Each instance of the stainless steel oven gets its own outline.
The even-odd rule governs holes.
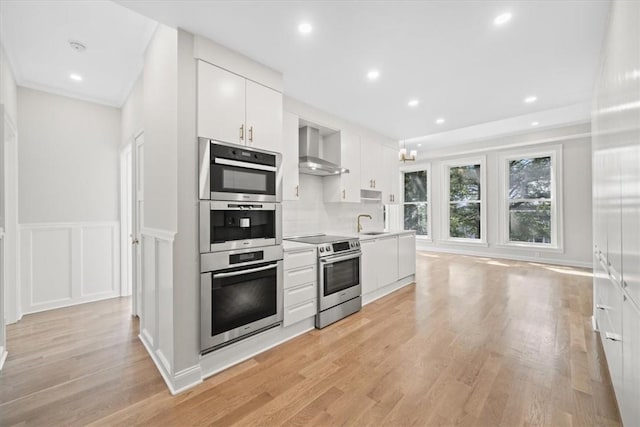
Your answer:
[[[281,201],[279,168],[281,161],[281,154],[257,149],[249,149],[239,145],[224,143],[204,138],[199,138],[200,167],[199,184],[199,199],[204,200],[216,200],[274,202]]]
[[[361,296],[361,251],[358,250],[351,253],[336,255],[325,257],[319,259],[319,280],[320,292],[319,307],[320,311],[326,310],[357,297]]]
[[[271,246],[266,248],[201,254],[201,352],[205,353],[249,336],[280,325],[283,317],[283,274],[282,247]]]
[[[200,253],[276,245],[280,245],[282,241],[282,232],[281,228],[282,208],[280,203],[273,203],[214,201],[200,201]]]

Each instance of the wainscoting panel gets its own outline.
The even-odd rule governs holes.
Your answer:
[[[97,223],[39,224],[23,224],[19,226],[21,249],[20,266],[21,270],[22,310],[25,314],[119,296],[119,224],[115,222],[95,222]]]

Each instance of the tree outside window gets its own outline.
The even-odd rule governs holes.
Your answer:
[[[454,238],[469,239],[473,239],[477,240],[481,239],[481,164],[468,165],[449,167],[449,237]]]
[[[415,230],[417,235],[428,236],[428,177],[426,169],[421,171],[409,172],[404,172],[404,202],[403,206],[404,212],[404,229],[409,230]]]
[[[509,241],[545,244],[551,244],[552,208],[553,199],[552,190],[552,163],[550,155],[541,157],[530,157],[512,160],[508,161],[509,174],[508,193],[508,209]]]

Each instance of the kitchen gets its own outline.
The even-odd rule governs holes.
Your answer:
[[[125,388],[131,406],[114,397],[116,412],[87,401],[100,415],[77,415],[76,423],[166,423],[275,424],[289,419],[324,426],[355,419],[364,424],[453,423],[468,415],[469,424],[492,425],[490,403],[499,400],[499,380],[515,391],[518,380],[527,382],[523,394],[513,393],[509,405],[543,401],[545,424],[586,422],[592,412],[612,423],[634,425],[637,370],[634,331],[636,293],[633,265],[633,242],[618,254],[611,245],[620,234],[610,209],[596,209],[613,187],[599,186],[616,161],[606,157],[608,138],[592,131],[609,125],[606,111],[621,115],[630,109],[607,105],[605,84],[592,91],[594,82],[628,70],[627,105],[634,105],[636,55],[622,65],[605,61],[604,71],[597,71],[603,39],[633,53],[636,5],[624,2],[563,3],[554,10],[539,4],[454,3],[452,7],[418,2],[392,13],[410,21],[411,12],[432,13],[431,23],[452,22],[456,13],[472,24],[465,35],[479,30],[485,55],[523,21],[561,16],[550,25],[567,41],[556,50],[540,49],[558,62],[571,48],[578,51],[567,70],[589,69],[575,79],[547,79],[545,89],[514,89],[516,78],[505,84],[504,98],[471,113],[444,104],[460,105],[466,87],[451,89],[451,102],[436,84],[426,89],[408,76],[430,69],[409,62],[368,64],[355,77],[346,75],[344,58],[353,52],[331,36],[368,46],[327,4],[193,3],[123,1],[94,3],[139,20],[139,74],[132,74],[127,91],[103,114],[120,117],[107,128],[121,134],[94,167],[108,163],[109,204],[84,218],[56,211],[64,194],[37,207],[37,173],[60,177],[64,172],[34,161],[49,150],[33,129],[65,132],[42,120],[45,102],[72,109],[21,75],[30,59],[18,49],[17,13],[35,13],[14,2],[3,3],[2,18],[9,20],[3,46],[18,78],[17,97],[3,75],[3,101],[19,135],[18,222],[3,212],[3,265],[17,269],[18,281],[4,279],[3,300],[9,322],[2,349],[7,361],[0,374],[3,405],[10,423],[47,418],[47,408],[26,405],[30,396],[46,396],[53,390],[17,377],[37,350],[15,337],[31,320],[116,302],[144,375],[138,378],[152,394],[134,392],[136,374]],[[364,14],[369,37],[391,4],[346,2],[342,10],[345,20]],[[228,397],[208,407],[184,400],[198,409],[190,418],[161,411],[193,393],[206,401],[228,390]],[[246,14],[257,28],[237,37],[228,25]],[[592,236],[591,162],[596,156],[592,221],[607,233]],[[560,409],[541,396],[552,387],[572,395],[559,397]],[[618,224],[633,235],[636,211],[626,211]],[[528,414],[502,406],[502,422]],[[603,103],[604,117],[590,111],[593,97]],[[81,387],[81,370],[61,370]],[[268,49],[267,38],[286,42],[287,49]],[[526,26],[523,32],[532,44],[541,32]],[[635,190],[620,177],[622,200]],[[577,15],[572,35],[559,29]],[[489,63],[477,73],[480,79],[497,68]],[[3,189],[3,209],[13,205],[10,193]],[[553,360],[571,367],[554,375]],[[478,87],[475,108],[489,97]],[[317,66],[335,52],[342,60]],[[18,98],[18,113],[11,112],[11,96]],[[637,132],[638,122],[629,117],[629,132]],[[526,300],[542,309],[528,314]],[[431,402],[434,411],[411,409]],[[624,164],[628,174],[638,174],[631,162]],[[563,351],[570,333],[572,353]],[[9,131],[5,151],[12,156]],[[527,63],[521,57],[504,65]],[[501,105],[507,97],[519,105]],[[433,395],[440,388],[447,399]]]

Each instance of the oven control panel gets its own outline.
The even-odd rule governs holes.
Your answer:
[[[342,253],[342,252],[355,251],[360,249],[360,243],[358,239],[351,240],[318,245],[319,256],[322,257]]]

